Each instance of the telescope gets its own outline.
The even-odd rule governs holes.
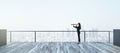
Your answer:
[[[77,24],[70,24],[73,25],[79,25]]]

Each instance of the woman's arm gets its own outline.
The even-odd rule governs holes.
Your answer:
[[[77,28],[77,24],[76,26],[74,25],[73,25],[74,28]]]

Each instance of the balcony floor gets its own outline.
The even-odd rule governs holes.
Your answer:
[[[96,42],[92,43],[84,43],[78,44],[75,42],[39,42],[35,43],[13,43],[3,46],[0,47],[0,53],[119,53],[120,51],[120,47],[118,47],[108,43],[103,43],[99,42],[95,43]]]

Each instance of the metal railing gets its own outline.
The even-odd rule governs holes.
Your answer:
[[[15,32],[34,32],[34,42],[36,42],[36,33],[39,32],[77,32],[75,31],[61,31],[59,30],[55,31],[50,30],[46,31],[7,31],[10,32],[10,42],[12,42],[12,33]],[[84,33],[84,42],[86,42],[86,33],[89,32],[104,32],[108,33],[108,41],[110,44],[110,36],[112,31],[79,31]]]

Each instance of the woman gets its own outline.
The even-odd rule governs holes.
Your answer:
[[[77,24],[72,24],[74,28],[78,29],[77,30],[78,38],[78,45],[80,42],[80,34],[81,24],[79,23]]]

